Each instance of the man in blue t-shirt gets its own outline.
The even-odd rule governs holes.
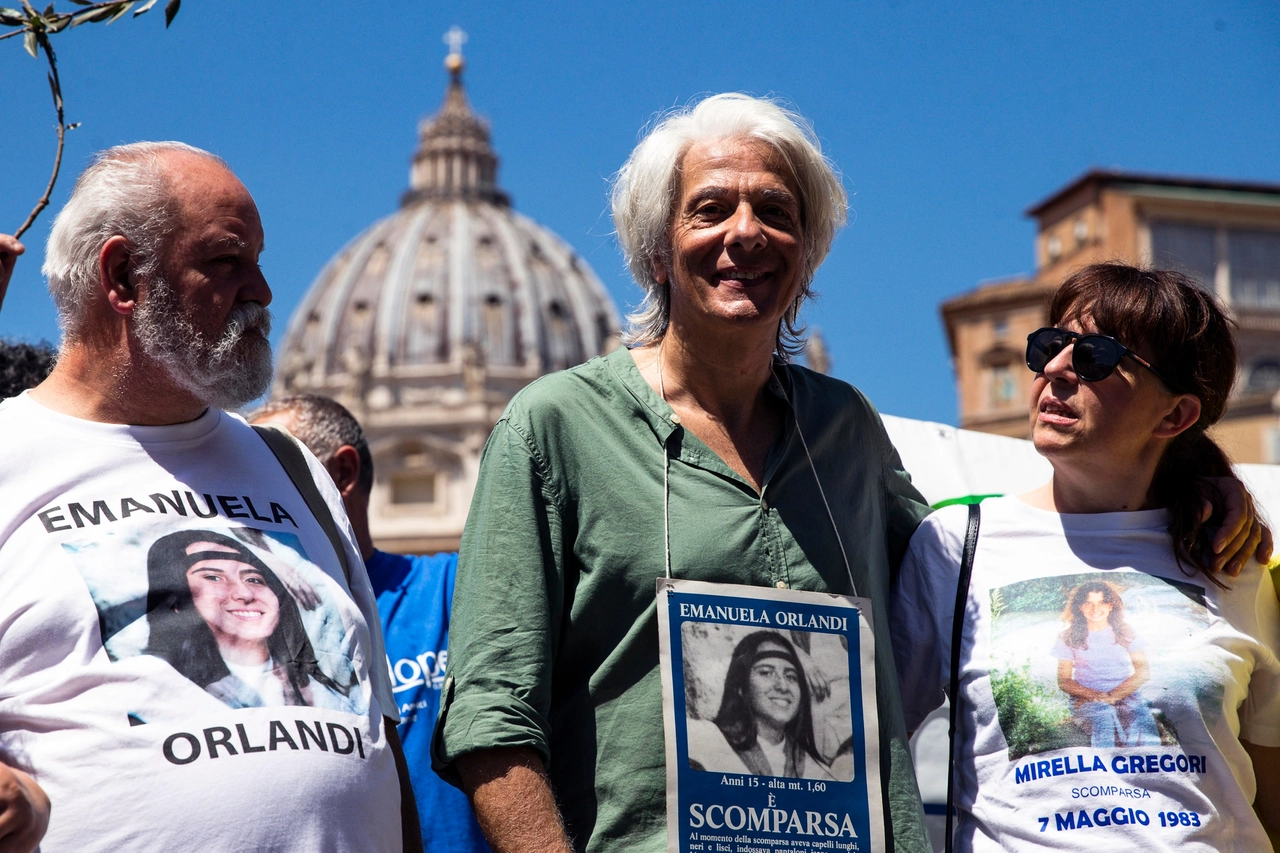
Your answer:
[[[424,848],[435,853],[489,853],[490,849],[464,793],[444,782],[431,770],[429,747],[446,672],[448,631],[457,562],[457,553],[411,556],[386,553],[374,548],[368,525],[368,505],[373,479],[373,462],[360,424],[343,406],[324,396],[302,393],[273,401],[252,415],[252,423],[273,423],[285,427],[323,463],[339,488],[377,600],[401,721],[399,730],[420,814]]]

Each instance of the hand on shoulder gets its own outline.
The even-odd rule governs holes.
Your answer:
[[[49,799],[41,787],[28,774],[0,763],[0,853],[31,853],[36,850],[48,827],[51,807]]]
[[[25,250],[23,244],[13,237],[6,234],[0,234],[0,299],[2,301],[16,263],[17,256],[23,254]]]

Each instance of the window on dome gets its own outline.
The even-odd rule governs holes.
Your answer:
[[[482,310],[485,333],[485,351],[489,362],[493,364],[510,364],[512,360],[508,320],[509,310],[508,306],[502,298],[495,294],[490,294],[484,298]]]

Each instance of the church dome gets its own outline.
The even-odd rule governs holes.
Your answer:
[[[608,295],[588,264],[558,236],[512,209],[509,197],[496,183],[497,164],[487,124],[471,110],[461,81],[462,57],[454,52],[446,63],[452,78],[441,110],[420,124],[420,139],[399,211],[372,225],[343,248],[323,269],[289,323],[282,349],[275,395],[305,390],[328,394],[371,411],[435,401],[459,393],[490,393],[507,398],[537,376],[580,363],[617,345],[618,315]]]
[[[415,553],[457,549],[476,481],[483,444],[512,395],[539,376],[583,362],[618,346],[618,312],[591,268],[561,238],[512,209],[509,196],[496,184],[497,163],[487,124],[472,112],[462,84],[461,31],[453,30],[447,38],[454,47],[446,63],[452,78],[441,110],[421,123],[407,190],[396,213],[377,222],[351,241],[326,265],[291,318],[281,349],[273,398],[305,391],[338,399],[361,421],[373,456],[375,477],[369,508],[370,532],[382,550]]]

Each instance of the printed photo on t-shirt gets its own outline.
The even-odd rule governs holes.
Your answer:
[[[222,704],[234,708],[305,706],[363,714],[369,707],[350,654],[351,634],[335,601],[336,583],[308,558],[297,535],[207,522],[207,526],[175,528],[172,523],[159,522],[121,532],[105,531],[62,545],[81,575],[97,609],[104,648],[111,661],[160,662]],[[129,721],[135,725],[149,722],[144,699]]]
[[[843,635],[792,630],[764,630],[752,625],[686,622],[681,627],[684,662],[689,765],[701,771],[849,782],[854,776],[848,645]]]
[[[1188,695],[1215,688],[1186,681],[1193,637],[1209,624],[1203,587],[1137,572],[1091,572],[1032,579],[991,589],[991,689],[1011,761],[1036,753],[1073,747],[1118,748],[1179,745],[1178,712],[1187,706]],[[1191,704],[1207,709],[1217,707],[1219,697],[1206,695]]]

